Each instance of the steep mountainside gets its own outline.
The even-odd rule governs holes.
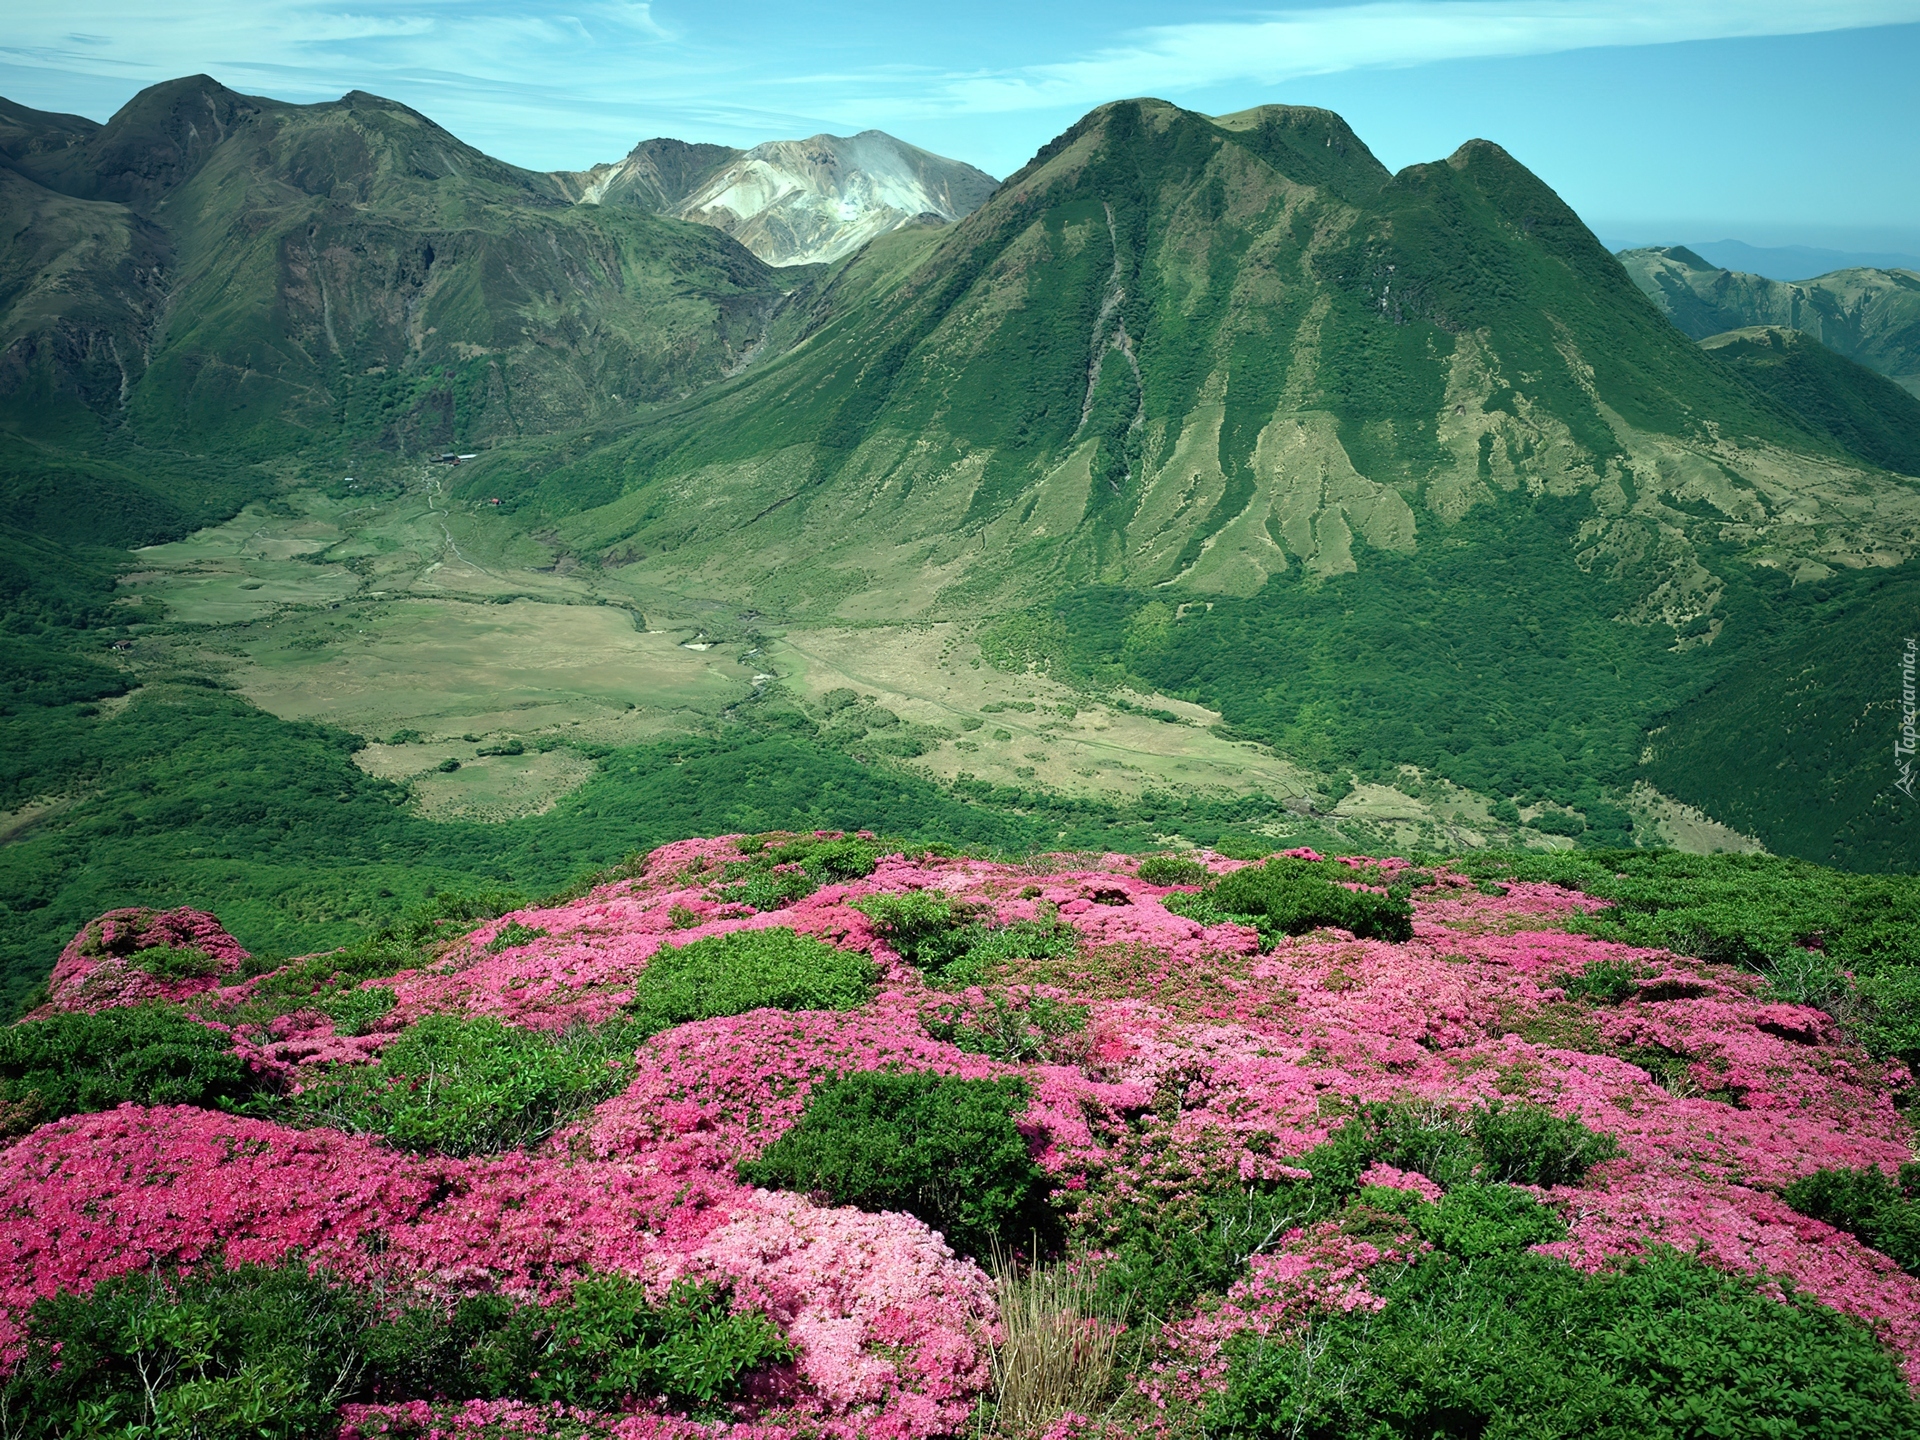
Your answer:
[[[1920,477],[1920,399],[1878,373],[1843,357],[1803,331],[1761,325],[1710,336],[1701,342],[1707,352],[1735,367],[1743,377],[1854,454],[1893,472]]]
[[[816,291],[806,343],[744,380],[658,414],[583,455],[520,449],[474,479],[579,561],[618,556],[625,584],[683,596],[727,594],[771,616],[909,620],[1000,614],[1007,656],[1094,675],[1129,674],[1226,711],[1230,723],[1335,769],[1386,777],[1403,761],[1495,794],[1554,796],[1614,825],[1595,787],[1632,779],[1646,727],[1729,664],[1753,660],[1803,613],[1788,590],[1906,561],[1920,535],[1920,496],[1792,413],[1671,327],[1561,200],[1495,145],[1474,141],[1445,161],[1389,174],[1335,115],[1277,106],[1215,121],[1156,102],[1128,102],[1094,111],[951,230],[887,236],[845,263]]]
[[[1920,274],[1909,270],[1845,269],[1807,281],[1783,282],[1714,266],[1683,246],[1622,251],[1619,258],[1638,286],[1694,339],[1758,325],[1783,327],[1808,333],[1838,353],[1890,377],[1910,391],[1920,395]]]
[[[731,147],[708,144],[692,144],[667,137],[643,141],[619,162],[597,165],[585,172],[554,172],[553,178],[565,195],[576,203],[635,206],[650,213],[666,213],[722,166],[743,153]]]
[[[299,106],[241,96],[199,76],[146,90],[102,128],[11,107],[0,141],[0,200],[13,241],[0,271],[0,425],[39,440],[86,444],[108,437],[168,449],[257,459],[349,435],[395,450],[474,443],[553,428],[684,392],[728,372],[762,338],[786,287],[725,237],[623,208],[573,206],[555,180],[493,161],[405,107],[358,92],[330,104]]]

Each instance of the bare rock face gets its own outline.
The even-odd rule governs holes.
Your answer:
[[[555,173],[555,181],[575,203],[634,206],[717,228],[731,235],[766,264],[785,265],[832,262],[852,253],[876,236],[907,225],[949,224],[971,213],[991,194],[998,182],[973,166],[926,152],[875,129],[849,137],[817,135],[804,140],[768,142],[745,151],[659,139],[643,142],[621,161],[587,171]]]

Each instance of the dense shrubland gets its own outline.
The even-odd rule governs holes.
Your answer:
[[[1613,857],[1557,856],[1566,879],[1660,898],[1636,910],[1506,870],[1284,856],[1245,866],[1210,855],[1001,863],[851,833],[680,843],[539,907],[450,895],[338,952],[268,969],[195,913],[111,916],[75,937],[41,1014],[0,1034],[10,1145],[0,1156],[14,1209],[0,1221],[7,1420],[15,1433],[307,1434],[342,1416],[354,1433],[641,1435],[688,1440],[707,1419],[914,1440],[947,1433],[1596,1435],[1920,1434],[1914,1189],[1897,1056],[1877,1066],[1819,1010],[1788,1003],[1741,952],[1694,956],[1728,887],[1766,883],[1782,925],[1813,923],[1813,870],[1699,863],[1695,874],[1607,869]],[[1835,954],[1875,954],[1874,907],[1844,883],[1823,931]],[[1671,926],[1669,947],[1594,932],[1639,922]],[[165,961],[192,939],[220,970]]]

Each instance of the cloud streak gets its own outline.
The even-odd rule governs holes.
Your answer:
[[[1276,12],[1256,19],[1171,25],[1139,31],[1127,43],[1072,60],[950,78],[938,89],[942,102],[975,111],[1004,111],[1084,105],[1140,94],[1176,95],[1245,80],[1267,84],[1367,67],[1403,67],[1460,59],[1512,57],[1593,48],[1817,33],[1920,21],[1920,0],[1828,0],[1816,6],[1797,0],[1446,0],[1436,3],[1390,1],[1333,8]]]

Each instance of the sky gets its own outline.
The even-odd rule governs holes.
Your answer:
[[[876,128],[1004,177],[1097,103],[1148,94],[1212,115],[1277,101],[1338,110],[1390,168],[1442,157],[1471,137],[1496,140],[1553,186],[1611,245],[1738,238],[1750,244],[1920,251],[1920,0],[1412,0],[1260,6],[1132,0],[972,0],[932,4],[896,0],[268,0],[13,0],[0,23],[0,94],[25,105],[104,119],[146,84],[202,71],[244,92],[313,103],[359,88],[403,101],[491,154],[536,169],[582,169],[655,135],[734,144]]]

